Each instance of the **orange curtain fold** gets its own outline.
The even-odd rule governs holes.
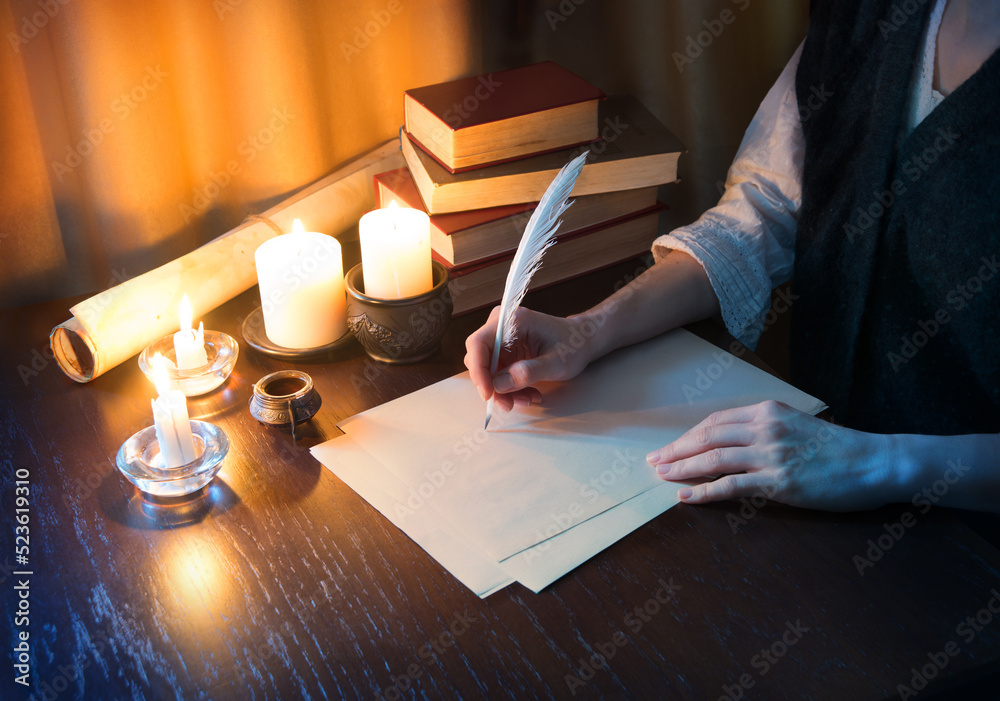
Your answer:
[[[9,107],[0,117],[0,203],[0,282],[3,307],[100,290],[178,257],[393,136],[401,122],[403,90],[479,71],[476,13],[470,0],[354,0],[347,2],[248,0],[109,2],[84,3],[73,0],[14,0],[0,9],[0,26],[5,42],[0,60],[0,87]]]

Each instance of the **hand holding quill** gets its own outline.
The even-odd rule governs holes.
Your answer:
[[[544,252],[555,242],[555,235],[561,222],[560,217],[572,203],[568,199],[589,153],[585,151],[562,168],[546,190],[529,220],[509,270],[500,306],[499,318],[491,361],[490,372],[491,378],[497,372],[501,348],[510,346],[516,336],[514,313],[528,290],[531,278],[540,266]],[[494,398],[492,394],[488,400],[485,427],[489,425],[494,405]]]

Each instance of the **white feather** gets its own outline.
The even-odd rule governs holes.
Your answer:
[[[528,290],[531,278],[540,266],[544,253],[554,242],[554,238],[561,223],[560,217],[572,203],[568,198],[582,169],[589,151],[585,151],[561,169],[543,195],[529,220],[510,267],[506,281],[504,293],[501,301],[499,320],[491,362],[491,377],[497,372],[501,347],[510,347],[516,336],[514,314]],[[491,395],[487,409],[487,426],[492,412],[493,400]]]

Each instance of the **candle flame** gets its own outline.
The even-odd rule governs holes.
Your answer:
[[[398,209],[399,209],[395,200],[392,200],[387,208],[390,212],[390,222],[394,232],[397,230],[397,214]]]
[[[166,363],[166,359],[160,353],[156,353],[152,360],[152,365],[153,379],[158,395],[163,395],[170,390],[170,380]]]
[[[300,219],[296,218],[293,222],[293,233],[305,233],[304,227]]]
[[[190,332],[192,329],[192,322],[193,314],[191,304],[188,296],[185,294],[182,298],[179,308],[179,322],[181,331]]]

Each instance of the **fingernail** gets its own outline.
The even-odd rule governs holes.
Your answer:
[[[668,477],[674,468],[672,464],[664,464],[657,467],[657,472],[659,476],[663,478]]]
[[[677,494],[679,499],[684,500],[689,499],[693,494],[693,489],[685,487],[679,490]]]
[[[646,457],[647,463],[653,464],[657,462],[660,458],[661,450],[656,450],[649,453]]]
[[[506,392],[511,390],[515,387],[511,376],[507,373],[503,373],[495,376],[493,383],[495,390],[501,392]]]

